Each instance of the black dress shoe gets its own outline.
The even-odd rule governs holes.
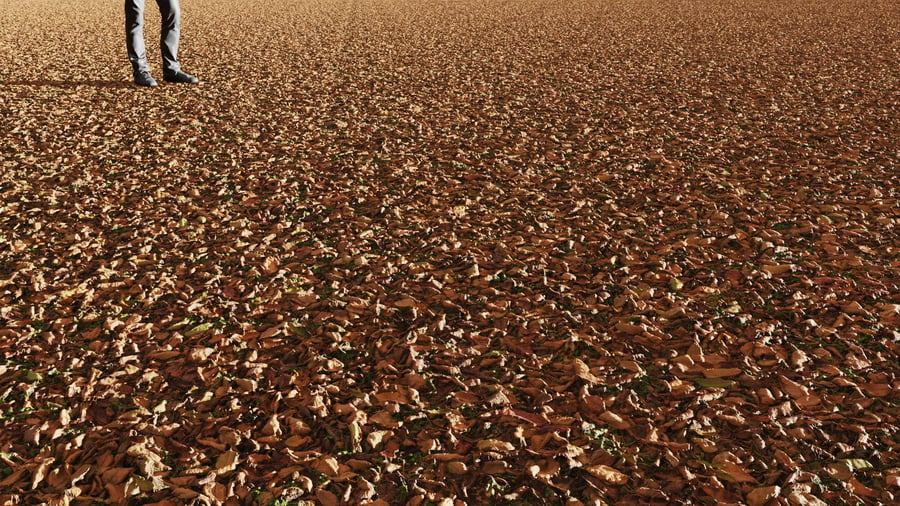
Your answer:
[[[158,86],[157,81],[152,77],[148,71],[139,71],[134,74],[134,83],[139,86],[146,87],[154,87]]]
[[[164,72],[164,79],[166,82],[177,83],[182,83],[195,84],[199,82],[199,79],[196,77],[179,70],[180,71],[168,72]]]

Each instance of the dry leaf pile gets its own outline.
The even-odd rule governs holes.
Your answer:
[[[104,1],[24,0],[0,5],[0,476],[2,504],[498,504],[890,504],[900,498],[900,297],[897,182],[900,153],[900,9],[894,1],[639,1],[185,0],[181,58],[186,70],[201,76],[200,86],[131,87],[117,6]],[[155,59],[158,17],[148,1],[147,48]]]

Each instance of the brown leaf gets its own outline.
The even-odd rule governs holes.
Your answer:
[[[826,502],[815,496],[812,493],[800,490],[793,490],[788,496],[788,502],[794,506],[827,506]]]
[[[742,374],[742,369],[736,368],[712,368],[703,370],[703,375],[707,378],[719,378],[735,376]]]
[[[893,390],[890,384],[884,383],[880,383],[870,382],[868,383],[860,383],[858,386],[868,394],[875,397],[885,397],[889,395]]]
[[[739,483],[744,482],[754,483],[758,481],[742,467],[730,461],[725,461],[720,464],[720,472],[728,479]]]
[[[329,491],[322,489],[318,489],[316,492],[316,497],[320,503],[324,506],[339,506],[341,503],[340,499],[333,493]]]
[[[847,483],[850,490],[859,495],[874,498],[878,498],[881,496],[880,492],[868,487],[860,482],[855,478],[850,478]]]
[[[104,482],[112,484],[121,484],[134,472],[134,468],[112,468],[104,471],[102,475]]]
[[[634,425],[631,421],[612,411],[606,411],[597,416],[611,427],[615,429],[624,430],[630,429]]]
[[[40,463],[32,472],[32,476],[31,489],[33,490],[37,489],[38,485],[42,482],[47,474],[50,465],[54,463],[56,459],[51,457],[42,459]]]
[[[415,307],[419,304],[414,299],[410,298],[405,298],[395,302],[395,306],[399,308],[410,308]]]
[[[749,506],[765,506],[770,501],[781,494],[781,487],[774,485],[773,486],[759,487],[754,489],[747,494],[746,500]]]
[[[766,265],[762,267],[762,270],[767,273],[775,276],[787,273],[792,271],[797,267],[792,264],[776,264],[774,265]]]
[[[781,377],[781,385],[784,391],[789,395],[794,398],[796,403],[802,407],[808,407],[816,405],[821,402],[821,398],[817,395],[813,393],[806,387],[785,377]]]
[[[478,449],[484,451],[488,451],[507,452],[512,451],[516,448],[510,442],[493,439],[486,439],[478,441],[477,446]]]
[[[594,476],[602,480],[615,485],[624,485],[629,481],[628,476],[607,465],[588,466],[584,469]]]
[[[280,264],[277,258],[271,257],[267,257],[262,264],[263,269],[265,273],[271,275],[278,271]]]
[[[600,383],[600,379],[598,378],[590,372],[590,368],[583,361],[578,358],[573,358],[573,364],[574,370],[577,377],[591,384],[595,384]]]
[[[448,472],[452,474],[459,475],[467,473],[468,469],[465,463],[458,461],[452,461],[447,463],[447,468]]]
[[[238,462],[239,454],[233,450],[226,450],[217,457],[215,465],[216,472],[220,474],[228,473],[236,469]]]
[[[489,475],[495,474],[499,474],[507,472],[510,466],[506,461],[486,461],[481,467],[481,473]]]
[[[315,469],[325,475],[331,477],[337,476],[340,470],[340,466],[336,458],[328,455],[317,460],[314,466]]]

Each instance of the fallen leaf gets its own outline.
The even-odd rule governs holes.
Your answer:
[[[696,378],[692,380],[700,386],[706,388],[728,388],[734,384],[734,381],[725,379],[718,377],[713,377],[709,378]]]
[[[237,466],[239,456],[237,452],[233,450],[226,450],[217,457],[215,467],[217,473],[224,474],[235,470]]]
[[[626,475],[611,467],[606,465],[588,466],[584,469],[594,476],[602,480],[615,485],[625,485],[629,480]]]
[[[589,367],[581,360],[576,357],[573,361],[573,366],[575,371],[575,375],[581,379],[591,384],[596,384],[600,382],[599,378],[591,373]]]
[[[478,441],[477,446],[478,449],[484,451],[488,451],[507,452],[512,451],[516,448],[512,444],[506,441],[497,440],[493,439],[487,439]]]
[[[720,471],[723,476],[729,480],[740,483],[754,483],[759,481],[751,475],[742,467],[732,462],[726,461],[720,464]]]
[[[742,374],[743,370],[736,368],[713,368],[704,370],[703,373],[706,378],[719,378],[735,376]]]
[[[746,500],[749,506],[764,506],[781,494],[781,487],[774,485],[772,486],[760,487],[752,489],[747,495]]]

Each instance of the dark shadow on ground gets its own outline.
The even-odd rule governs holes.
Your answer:
[[[22,86],[45,87],[70,88],[86,87],[107,88],[124,88],[135,87],[131,81],[121,80],[4,80],[0,79],[0,87],[7,86]]]

